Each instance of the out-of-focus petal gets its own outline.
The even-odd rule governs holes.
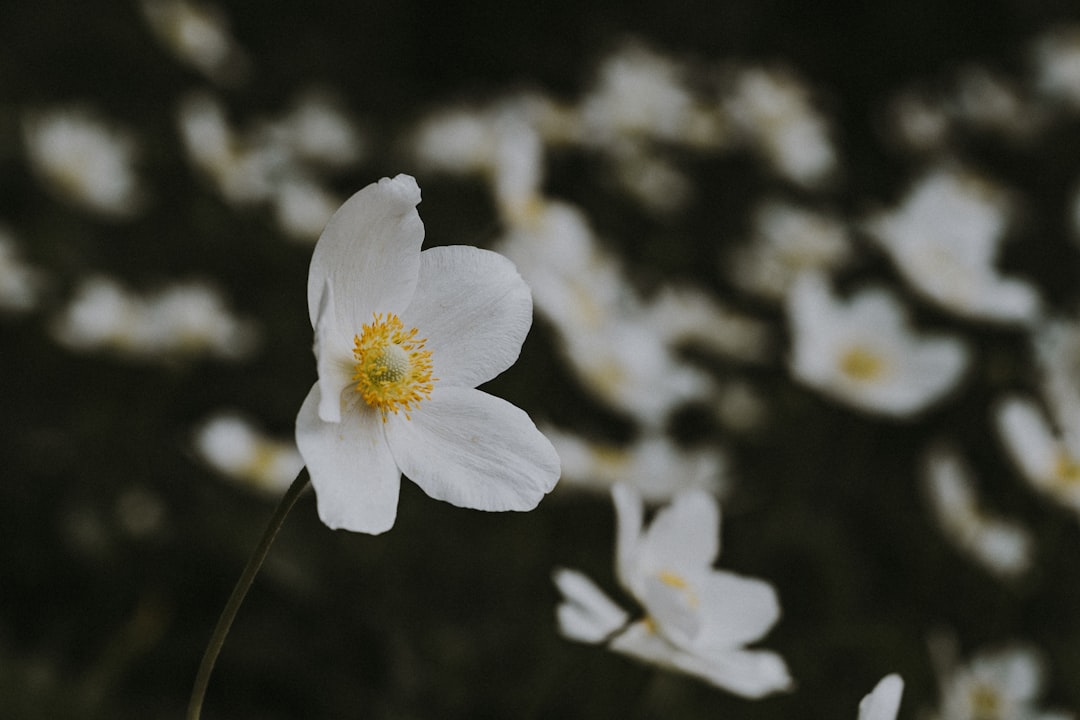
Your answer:
[[[319,385],[314,385],[303,404],[296,421],[296,439],[298,448],[307,465],[316,494],[320,519],[330,528],[377,534],[390,529],[396,517],[401,474],[385,442],[379,414],[360,403],[344,412],[340,423],[326,423],[317,415],[320,402]]]
[[[497,376],[515,362],[532,322],[532,303],[530,291],[511,261],[496,253],[468,246],[434,247],[421,253],[419,276],[416,293],[404,316],[407,324],[417,327],[433,356],[436,376],[442,385],[475,387]]]
[[[699,590],[702,594],[701,611],[704,616],[701,633],[695,644],[702,647],[730,647],[745,644],[760,639],[780,618],[780,608],[775,589],[768,582],[723,571],[716,571],[703,578]]]
[[[616,570],[619,580],[627,590],[639,595],[644,591],[644,587],[635,575],[636,558],[641,537],[643,517],[643,508],[641,496],[636,489],[624,483],[618,483],[612,487],[612,494],[616,515]]]
[[[576,570],[560,568],[553,573],[553,580],[565,599],[557,608],[557,617],[561,633],[569,639],[592,644],[600,643],[628,622],[628,615],[599,589],[591,579]]]
[[[408,419],[403,415],[389,415],[386,425],[386,437],[394,457],[403,472],[430,496],[458,506],[491,511],[532,510],[554,486],[560,473],[558,456],[549,441],[539,432],[526,413],[508,402],[474,389],[437,386],[430,398],[421,402]]]
[[[670,570],[707,567],[715,561],[719,552],[719,510],[715,498],[705,491],[696,489],[680,493],[672,503],[658,512],[642,538],[640,547],[642,563],[650,567],[667,566]]]
[[[862,699],[859,706],[858,720],[895,720],[900,704],[903,687],[903,681],[898,674],[890,674],[881,680],[875,687],[873,691]]]
[[[411,300],[416,287],[424,229],[416,207],[421,198],[415,179],[403,174],[391,179],[385,178],[364,188],[347,200],[329,220],[314,250],[309,271],[308,290],[309,311],[312,327],[316,327],[318,307],[327,281],[335,288],[335,308],[338,327],[360,329],[360,324],[370,321],[373,313],[401,313]]]

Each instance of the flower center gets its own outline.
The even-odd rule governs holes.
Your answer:
[[[363,324],[362,334],[355,337],[354,356],[356,360],[352,379],[356,382],[355,389],[367,404],[381,411],[384,423],[388,412],[404,411],[406,419],[411,419],[409,413],[421,400],[429,398],[436,380],[432,375],[431,352],[423,349],[427,339],[416,339],[418,329],[405,330],[401,320],[394,314],[375,313],[372,324]]]
[[[1080,463],[1068,453],[1060,450],[1055,461],[1054,472],[1055,478],[1061,485],[1074,485],[1080,482]]]
[[[886,363],[881,356],[865,348],[856,346],[847,350],[840,358],[840,368],[843,373],[854,380],[863,381],[869,381],[879,378],[885,373]]]

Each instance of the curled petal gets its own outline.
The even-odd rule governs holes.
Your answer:
[[[418,328],[421,336],[427,338],[427,347],[432,350],[436,376],[443,385],[475,387],[497,376],[515,362],[532,322],[532,303],[530,290],[509,260],[496,253],[468,246],[433,247],[421,253],[419,279],[415,295],[404,316],[407,323]]]
[[[719,552],[719,511],[716,499],[705,490],[696,489],[680,493],[671,504],[659,511],[641,540],[642,563],[651,568],[676,570],[682,568],[707,568],[715,561]]]
[[[625,483],[618,483],[612,487],[612,494],[616,515],[616,569],[619,580],[625,588],[640,597],[644,592],[644,587],[639,581],[639,575],[636,571],[638,548],[641,538],[643,515],[643,501],[637,489]]]
[[[437,387],[431,398],[422,402],[407,419],[402,415],[390,416],[386,425],[386,437],[394,457],[403,472],[430,496],[458,506],[491,511],[532,510],[554,486],[560,473],[558,456],[550,443],[537,429],[525,412],[505,401],[475,389]]]
[[[297,417],[296,438],[298,448],[307,465],[316,495],[320,519],[330,528],[377,534],[390,529],[395,521],[401,474],[385,442],[380,415],[373,411],[356,406],[347,409],[339,423],[329,423],[319,419],[320,389],[317,383],[308,394]]]
[[[317,327],[319,308],[325,284],[329,283],[335,290],[336,326],[355,333],[375,312],[400,314],[411,300],[416,288],[424,230],[416,206],[420,201],[420,191],[414,179],[407,175],[399,175],[392,179],[385,178],[364,188],[347,200],[329,220],[314,250],[309,270],[308,289],[309,314],[313,327]]]

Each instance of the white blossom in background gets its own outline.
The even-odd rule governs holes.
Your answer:
[[[628,44],[602,61],[592,85],[581,100],[579,108],[584,140],[588,144],[611,148],[623,143],[652,138],[675,142],[684,140],[690,132],[695,115],[695,100],[687,85],[687,70],[676,61],[639,44]]]
[[[226,16],[218,6],[209,3],[184,0],[141,0],[140,5],[145,19],[160,43],[180,61],[194,68],[215,82],[232,83],[243,80],[249,70],[250,62],[241,46],[230,33]]]
[[[264,205],[270,207],[280,229],[287,238],[303,242],[315,242],[332,213],[341,205],[341,198],[326,187],[322,176],[356,164],[363,159],[364,140],[354,123],[329,93],[311,91],[301,95],[291,110],[280,118],[263,119],[242,133],[233,128],[220,101],[208,93],[193,93],[184,98],[179,107],[178,127],[191,164],[207,177],[226,201],[238,205]]]
[[[497,247],[514,262],[532,288],[537,308],[556,327],[564,357],[591,392],[613,407],[627,413],[647,427],[662,426],[673,409],[681,404],[709,399],[715,392],[715,383],[709,375],[679,358],[667,329],[660,329],[649,318],[644,302],[626,280],[616,257],[602,249],[584,213],[576,206],[556,201],[538,203],[528,222],[510,226]]]
[[[643,501],[637,491],[621,483],[612,489],[617,518],[616,571],[620,584],[644,607],[645,616],[625,626],[625,615],[583,573],[559,568],[553,577],[564,599],[556,611],[562,633],[570,639],[595,644],[606,642],[613,651],[697,677],[740,696],[756,698],[791,689],[792,681],[783,658],[773,652],[745,647],[763,637],[781,616],[774,587],[764,581],[712,568],[719,553],[719,509],[715,498],[700,489],[682,492],[643,529]]]
[[[734,250],[725,261],[725,274],[743,290],[769,300],[780,301],[786,296],[795,279],[801,272],[812,270],[825,272],[841,267],[855,257],[847,224],[833,215],[818,212],[781,200],[769,199],[761,202],[755,207],[752,217],[752,236],[746,244]]]
[[[867,696],[860,702],[857,720],[895,720],[899,709],[904,684],[899,675],[892,674],[883,678]]]
[[[923,483],[933,514],[944,534],[958,550],[994,574],[1004,579],[1015,578],[1027,572],[1031,567],[1034,542],[1030,532],[1020,524],[987,512],[982,507],[971,470],[953,447],[939,445],[929,451],[924,460]]]
[[[915,88],[908,88],[895,95],[888,106],[887,119],[894,141],[906,149],[923,153],[937,152],[947,144],[952,127],[952,118],[946,107],[945,101],[934,94]]]
[[[792,375],[799,381],[834,399],[866,412],[899,418],[912,416],[938,402],[959,383],[970,362],[970,350],[963,342],[950,336],[917,334],[909,325],[904,307],[896,296],[881,288],[866,288],[845,300],[835,298],[825,277],[814,273],[805,273],[797,279],[786,303],[792,338],[789,365]]]
[[[685,286],[664,286],[653,296],[644,301],[644,306],[640,311],[644,323],[649,326],[669,345],[688,344],[708,350],[722,357],[749,363],[765,362],[776,355],[777,343],[771,327],[763,321],[724,305],[714,297],[700,290]]]
[[[725,453],[716,447],[682,448],[664,435],[646,434],[625,445],[596,442],[549,426],[542,429],[561,458],[562,473],[560,487],[565,491],[577,490],[606,493],[617,483],[624,483],[634,488],[648,504],[668,502],[681,491],[693,488],[703,489],[718,497],[723,497],[729,489],[729,462]]]
[[[1002,137],[1017,139],[1029,139],[1042,128],[1045,118],[1039,107],[1034,104],[1021,87],[1020,83],[988,68],[973,65],[962,68],[956,79],[952,110],[957,122],[974,129],[992,133]]]
[[[60,199],[108,218],[125,218],[136,214],[145,202],[143,187],[135,171],[138,149],[134,136],[130,132],[104,120],[89,108],[71,106],[27,113],[23,119],[23,140],[30,165],[40,181]]]
[[[1037,650],[1025,644],[978,652],[964,664],[957,662],[955,648],[944,643],[932,647],[937,665],[940,699],[938,707],[929,717],[933,720],[1066,720],[1076,717],[1072,713],[1042,710],[1038,705],[1046,674],[1045,662]]]
[[[1036,361],[1039,374],[1042,404],[1035,399],[1018,395],[1009,395],[1002,399],[995,408],[995,417],[1003,445],[1021,474],[1035,489],[1065,507],[1080,512],[1080,372],[1080,322],[1057,318],[1042,322],[1033,333]]]
[[[46,278],[44,272],[28,263],[23,259],[16,239],[6,227],[0,227],[0,313],[18,313],[30,311],[37,306],[45,286]]]
[[[282,494],[303,469],[304,463],[291,437],[286,440],[270,437],[259,429],[248,419],[234,412],[220,412],[208,418],[195,429],[192,445],[199,458],[211,468],[247,486],[269,494]]]
[[[737,72],[731,94],[723,99],[725,108],[735,127],[765,158],[779,175],[799,185],[813,187],[830,180],[837,172],[838,158],[829,136],[829,128],[825,117],[813,106],[808,89],[790,72],[750,66]]]
[[[67,307],[54,320],[50,329],[55,339],[69,349],[84,352],[109,351],[130,359],[167,361],[206,356],[238,361],[246,357],[257,347],[259,333],[253,322],[234,315],[217,289],[208,283],[197,281],[171,284],[144,295],[131,292],[112,279],[92,276],[80,283]]]
[[[1000,243],[1008,226],[1011,210],[1008,196],[1004,191],[972,173],[941,166],[929,171],[914,183],[897,207],[877,213],[867,220],[867,229],[887,253],[907,282],[921,295],[944,309],[963,317],[1005,323],[1029,323],[1040,313],[1040,298],[1034,287],[1025,281],[1002,278],[994,265]]]
[[[1035,85],[1038,90],[1053,101],[1075,108],[1080,108],[1080,27],[1067,25],[1052,28],[1034,41],[1031,52]]]

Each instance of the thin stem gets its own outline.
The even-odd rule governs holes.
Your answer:
[[[224,608],[205,651],[196,677],[186,716],[187,720],[199,720],[206,691],[215,663],[236,615],[268,553],[271,546],[286,517],[309,481],[308,471],[304,468],[290,486],[280,501],[264,532],[259,544],[249,559]]]

